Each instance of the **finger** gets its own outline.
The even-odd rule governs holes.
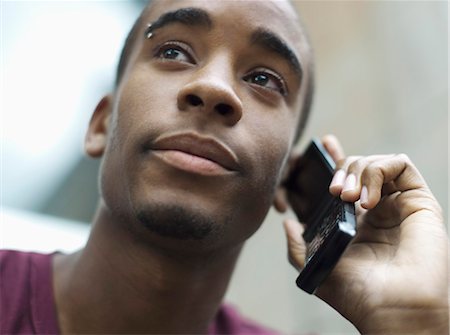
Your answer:
[[[304,267],[305,263],[306,249],[306,245],[303,239],[302,235],[304,228],[300,223],[296,221],[291,219],[283,220],[283,224],[285,231],[287,240],[288,248],[288,258],[290,263],[299,271]]]
[[[361,181],[361,176],[366,167],[373,162],[380,161],[392,156],[393,155],[375,155],[371,156],[365,157],[360,157],[356,159],[352,158],[347,160],[346,161],[342,168],[346,172],[346,176],[345,180],[342,185],[340,196],[343,201],[354,202],[358,201],[362,195],[364,200],[366,200],[367,193],[367,189],[365,184],[363,185]]]
[[[329,190],[331,194],[335,196],[339,196],[344,186],[344,185],[347,175],[346,171],[343,169],[338,169],[335,173],[331,182],[329,186]]]
[[[336,162],[336,170],[332,180],[330,184],[329,189],[330,193],[335,196],[339,196],[344,188],[347,176],[347,170],[349,165],[358,160],[362,158],[362,156],[350,156],[345,159],[339,160],[341,161]]]
[[[361,200],[361,205],[366,209],[374,208],[379,202],[382,196],[386,194],[391,194],[395,192],[403,192],[415,189],[423,188],[427,187],[423,178],[407,156],[403,154],[389,156],[384,159],[376,160],[369,163],[362,172],[361,179],[361,184],[363,184],[367,192]]]
[[[334,161],[337,162],[344,159],[345,157],[345,153],[342,146],[336,136],[335,136],[331,134],[330,134],[323,136],[321,141],[323,145]]]

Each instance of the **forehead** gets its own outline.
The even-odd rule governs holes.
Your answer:
[[[203,9],[208,13],[212,20],[214,27],[221,28],[227,35],[236,34],[249,33],[259,28],[272,31],[285,40],[300,53],[303,53],[304,46],[306,42],[295,11],[288,0],[157,0],[152,3],[150,10],[145,17],[149,22],[153,21],[165,13],[179,9],[191,7]]]
[[[276,20],[288,18],[295,21],[296,17],[295,12],[290,4],[288,0],[152,0],[152,11],[160,14],[166,11],[174,10],[179,8],[188,7],[198,7],[209,11],[212,15],[216,14],[221,15],[232,13],[238,20],[240,17],[251,18],[257,21],[267,19],[267,17],[271,17]]]

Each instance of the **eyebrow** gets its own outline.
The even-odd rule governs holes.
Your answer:
[[[157,29],[159,29],[171,24],[180,23],[189,26],[199,26],[207,28],[209,31],[212,27],[212,21],[210,17],[207,12],[201,9],[190,7],[186,8],[182,8],[174,11],[168,12],[162,15],[155,21],[151,25],[146,32],[153,32]]]
[[[303,70],[300,62],[292,49],[279,37],[274,33],[270,31],[263,29],[258,29],[252,34],[251,39],[251,43],[258,45],[263,48],[269,51],[277,54],[286,60],[298,75],[300,79],[300,81],[303,76]]]
[[[207,28],[209,31],[213,26],[213,22],[207,11],[199,8],[188,7],[186,8],[181,8],[174,11],[168,12],[162,15],[148,27],[146,33],[153,32],[166,26],[171,24],[180,23],[189,26],[199,26]],[[301,82],[303,75],[303,70],[300,62],[292,49],[276,34],[268,30],[260,28],[253,32],[250,39],[251,43],[269,51],[277,54],[286,60],[298,76]]]

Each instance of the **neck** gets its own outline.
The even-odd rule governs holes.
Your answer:
[[[101,210],[96,218],[88,243],[83,250],[73,255],[61,256],[55,259],[55,294],[60,326],[63,333],[205,333],[222,301],[242,245],[226,250],[188,255],[165,252],[162,248],[155,248],[135,239],[129,229],[121,229],[125,225],[116,224],[106,211]]]

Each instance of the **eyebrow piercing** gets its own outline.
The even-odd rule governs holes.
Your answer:
[[[145,35],[147,39],[153,38],[151,37],[155,34],[152,31],[152,24],[150,24],[152,23],[148,24],[146,29],[145,31]]]

